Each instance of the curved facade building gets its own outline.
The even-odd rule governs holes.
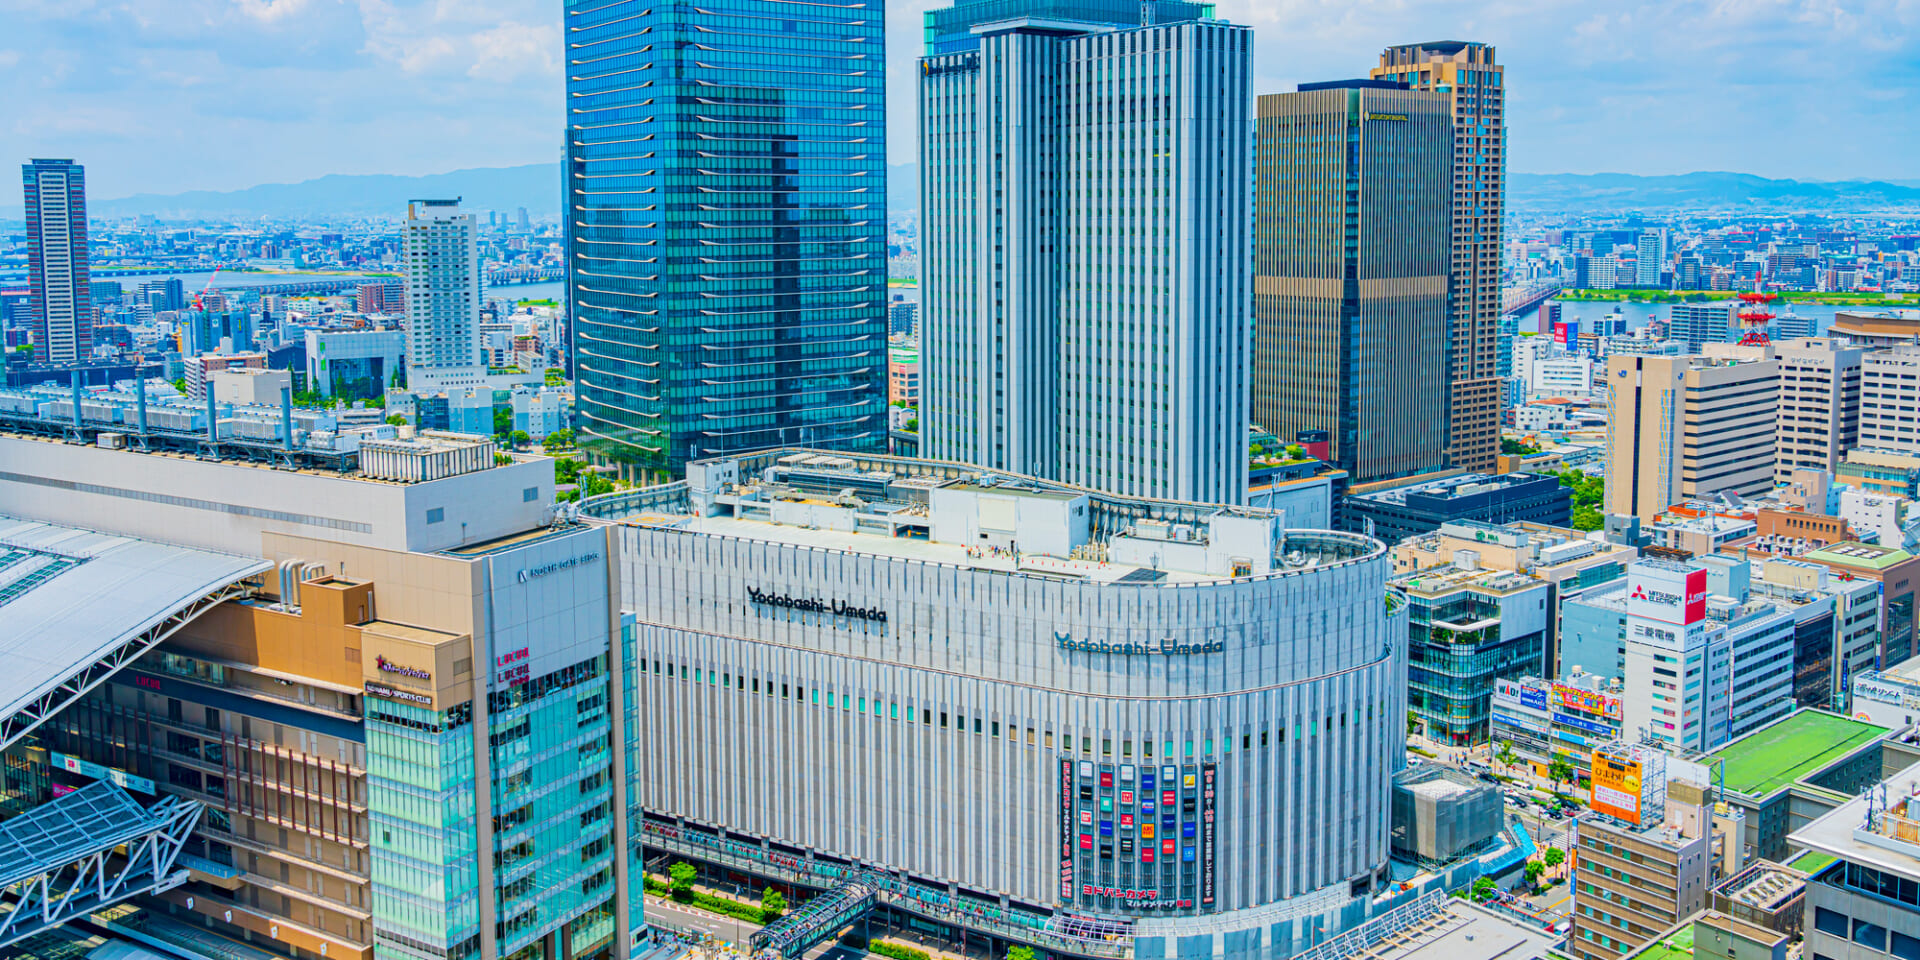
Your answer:
[[[620,522],[624,606],[632,617],[644,727],[637,797],[652,836],[719,832],[812,860],[877,868],[907,884],[1041,918],[1049,931],[1097,931],[1151,953],[1288,955],[1306,943],[1273,925],[1342,908],[1373,891],[1389,854],[1390,778],[1403,762],[1405,614],[1385,584],[1392,567],[1381,543],[1353,534],[1283,530],[1279,515],[1247,508],[1122,498],[952,464],[879,457],[851,459],[787,451],[691,464],[680,500],[606,498],[586,510]]]

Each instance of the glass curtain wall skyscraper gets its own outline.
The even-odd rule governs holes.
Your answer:
[[[886,258],[885,7],[879,2],[784,3],[771,0],[715,0],[697,5],[631,0],[566,0],[567,153],[565,197],[571,325],[577,380],[577,429],[588,452],[631,476],[672,476],[689,459],[788,445],[851,451],[883,451],[886,440]]]
[[[1255,179],[1255,367],[1252,410],[1255,421],[1286,439],[1304,430],[1328,430],[1334,460],[1359,483],[1421,475],[1445,468],[1449,412],[1448,369],[1452,116],[1446,97],[1384,81],[1358,80],[1300,86],[1299,92],[1261,96],[1257,105]]]
[[[926,14],[927,56],[920,61],[923,387],[921,421],[926,454],[1132,495],[1236,503],[1245,497],[1250,363],[1250,29],[1211,19],[1212,4],[1118,0],[966,0]]]

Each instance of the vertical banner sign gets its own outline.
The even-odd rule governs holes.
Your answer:
[[[1075,786],[1073,762],[1063,757],[1060,761],[1060,818],[1059,827],[1060,859],[1060,898],[1063,903],[1072,904],[1074,889],[1074,838],[1076,830],[1074,819],[1074,804]]]
[[[1215,808],[1217,764],[1207,762],[1202,768],[1201,800],[1202,862],[1201,893],[1201,906],[1210,909],[1215,904],[1215,857],[1216,835]]]

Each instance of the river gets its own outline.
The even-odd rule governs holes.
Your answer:
[[[1561,322],[1580,320],[1580,330],[1593,330],[1593,323],[1616,311],[1627,317],[1629,330],[1644,328],[1654,317],[1666,322],[1670,317],[1673,304],[1582,301],[1554,301],[1561,305]],[[1792,313],[1814,320],[1816,333],[1824,333],[1832,322],[1836,312],[1842,310],[1870,311],[1878,308],[1841,307],[1812,304],[1791,304]],[[1522,314],[1520,331],[1551,333],[1539,329],[1538,309]],[[1785,308],[1775,307],[1780,312],[1785,312]]]
[[[168,274],[148,274],[126,277],[114,277],[111,272],[95,273],[94,280],[117,280],[127,289],[137,289],[141,283],[172,278],[180,279],[189,297],[205,289],[211,280],[215,289],[238,290],[263,285],[298,282],[305,280],[390,280],[394,277],[375,277],[357,274],[299,274],[222,271],[216,275],[208,272]],[[492,298],[520,300],[563,300],[565,289],[564,282],[553,282],[511,285],[486,288],[485,297]]]

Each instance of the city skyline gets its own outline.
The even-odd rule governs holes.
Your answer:
[[[100,199],[302,180],[334,173],[426,173],[556,160],[562,138],[550,106],[561,94],[560,9],[542,0],[499,0],[457,5],[301,0],[182,0],[169,18],[119,9],[33,8],[8,0],[16,30],[0,46],[0,91],[24,109],[0,133],[0,148],[16,156],[71,156],[94,167],[93,193]],[[1216,5],[1219,17],[1255,27],[1255,94],[1289,91],[1296,82],[1363,75],[1385,45],[1441,39],[1471,39],[1500,47],[1505,64],[1532,80],[1513,89],[1511,171],[1659,174],[1723,169],[1808,180],[1901,179],[1920,131],[1887,120],[1920,95],[1920,15],[1887,2],[1856,14],[1767,4],[1610,7],[1599,15],[1580,7],[1490,4],[1463,16],[1458,4],[1362,4],[1333,9],[1231,0]],[[913,162],[912,63],[923,43],[916,21],[932,0],[896,0],[888,5],[890,163]],[[1739,123],[1704,123],[1705,117],[1733,117],[1770,130],[1790,116],[1797,136],[1769,137],[1765,152],[1749,149],[1754,133]],[[301,150],[209,150],[208,143],[292,142]],[[1836,88],[1860,91],[1852,99],[1829,96]]]

